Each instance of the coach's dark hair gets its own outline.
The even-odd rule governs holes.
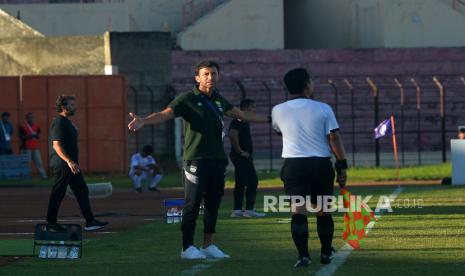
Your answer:
[[[240,103],[240,109],[242,110],[249,107],[255,103],[255,101],[254,100],[245,98],[246,99],[243,99]]]
[[[153,152],[153,147],[149,145],[145,145],[142,150],[142,152],[148,155],[151,155]]]
[[[209,60],[205,60],[198,63],[195,68],[195,75],[197,76],[199,73],[200,69],[207,67],[209,68],[214,67],[217,69],[217,70],[219,74],[220,69],[218,64],[215,62]]]
[[[301,94],[304,90],[306,88],[307,84],[310,80],[310,76],[308,72],[305,68],[296,68],[287,72],[284,78],[284,82],[290,94]]]
[[[66,106],[71,100],[75,100],[75,96],[67,95],[63,95],[65,94],[61,95],[57,98],[55,106],[56,106],[56,111],[59,113],[63,111],[63,106]]]

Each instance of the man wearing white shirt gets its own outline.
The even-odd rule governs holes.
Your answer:
[[[9,112],[4,112],[1,114],[0,127],[0,155],[9,155],[13,154],[12,149],[11,142],[13,131],[13,126],[10,121],[10,116],[11,116]]]
[[[282,156],[284,160],[281,175],[286,193],[291,196],[310,196],[311,204],[317,207],[317,198],[327,195],[333,195],[334,171],[330,158],[333,152],[336,158],[337,181],[342,189],[345,185],[347,177],[346,173],[347,165],[344,149],[339,132],[339,127],[334,114],[330,106],[312,99],[313,91],[313,85],[307,70],[303,68],[296,68],[288,72],[285,76],[284,81],[289,92],[289,100],[274,107],[272,111],[272,123],[275,130],[282,135],[283,143]],[[292,208],[291,231],[294,242],[299,254],[299,258],[294,267],[300,267],[308,266],[310,259],[308,248],[308,222],[305,206]],[[335,251],[332,245],[332,241],[334,233],[334,224],[331,214],[320,211],[317,215],[317,230],[321,245],[320,263],[325,264],[330,263]]]
[[[129,175],[132,181],[135,191],[142,193],[142,182],[149,182],[148,190],[160,192],[157,187],[163,176],[161,173],[161,169],[152,156],[153,149],[150,145],[145,145],[140,153],[135,153],[131,158],[131,162]]]

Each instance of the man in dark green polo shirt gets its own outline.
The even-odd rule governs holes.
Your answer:
[[[185,187],[185,205],[183,209],[183,218],[181,227],[183,242],[183,249],[181,253],[181,258],[188,259],[222,258],[230,257],[213,244],[213,240],[219,207],[224,190],[224,180],[227,162],[227,158],[223,146],[223,139],[225,135],[223,115],[251,122],[269,122],[268,117],[249,112],[243,111],[233,106],[219,94],[215,87],[219,79],[219,66],[213,61],[202,61],[196,66],[195,73],[196,86],[192,90],[178,96],[162,111],[143,118],[131,113],[132,120],[127,127],[134,132],[147,124],[158,124],[177,117],[182,117],[184,121],[184,160],[183,171]],[[204,201],[205,206],[204,219],[204,240],[202,249],[198,249],[193,245],[194,233],[202,197]]]

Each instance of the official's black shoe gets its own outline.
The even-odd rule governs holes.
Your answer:
[[[52,232],[63,232],[67,231],[67,228],[62,226],[57,223],[48,223],[46,227],[47,231]]]
[[[295,262],[294,267],[308,267],[311,262],[310,258],[306,257],[304,257],[299,259],[298,259],[296,263]]]
[[[142,193],[142,188],[138,187],[140,188],[136,188],[135,191],[138,193]]]
[[[330,255],[325,254],[321,254],[320,257],[320,263],[323,264],[327,264],[331,263],[331,261],[334,257],[336,253],[336,251],[334,247],[331,247],[331,251]]]
[[[95,231],[103,228],[109,223],[107,222],[103,222],[96,220],[91,221],[93,222],[87,223],[84,229],[86,231]]]

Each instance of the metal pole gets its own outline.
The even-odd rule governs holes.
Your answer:
[[[246,90],[244,86],[243,85],[240,80],[235,81],[236,84],[239,88],[241,92],[241,100],[245,99],[247,96]]]
[[[129,86],[129,88],[133,91],[134,95],[135,110],[135,114],[139,114],[138,111],[138,95],[137,91],[133,86]],[[136,138],[135,136],[136,152],[140,151],[139,150],[139,148],[138,137],[140,132],[138,131],[135,132]]]
[[[150,103],[151,101],[151,113],[154,113],[154,91],[148,86],[146,86],[147,89],[150,93],[151,97]],[[155,125],[151,125],[151,136],[152,140],[151,142],[151,146],[154,147],[155,143]]]
[[[354,89],[351,83],[348,79],[344,79],[345,84],[347,85],[350,90],[351,94],[351,114],[352,122],[351,127],[352,127],[351,131],[352,153],[352,165],[354,168],[356,163],[355,158],[355,152],[356,148],[355,143],[355,113],[354,115],[355,110],[354,103],[355,105],[354,98]]]
[[[333,89],[335,94],[335,113],[337,119],[338,117],[338,90],[336,86],[332,80],[330,79],[328,79],[328,82]]]
[[[394,81],[399,88],[400,92],[400,106],[401,112],[400,116],[401,130],[401,154],[402,166],[406,165],[405,164],[405,159],[404,140],[404,90],[403,86],[396,77],[395,79],[394,77]]]
[[[269,126],[269,134],[268,132],[269,140],[268,139],[269,147],[269,171],[272,171],[273,169],[273,156],[272,137],[272,127],[270,123]],[[264,84],[265,89],[268,93],[268,102],[269,114],[271,114],[271,91],[265,81],[262,81],[263,86]]]
[[[442,160],[445,164],[446,160],[446,137],[445,116],[445,90],[444,86],[439,80],[437,77],[433,77],[433,81],[434,81],[439,90],[440,98],[440,108],[441,126],[441,130],[442,150]]]
[[[414,78],[409,79],[415,87],[416,89],[416,99],[417,119],[417,135],[418,155],[418,164],[421,165],[422,163],[421,154],[422,156],[421,135],[421,89]]]
[[[374,124],[375,128],[378,125],[379,121],[379,108],[378,93],[378,89],[375,83],[368,77],[366,80],[370,86],[371,87],[374,99],[374,112],[375,110],[374,119]],[[376,167],[380,167],[380,149],[379,140],[375,138],[375,147],[376,163]]]

